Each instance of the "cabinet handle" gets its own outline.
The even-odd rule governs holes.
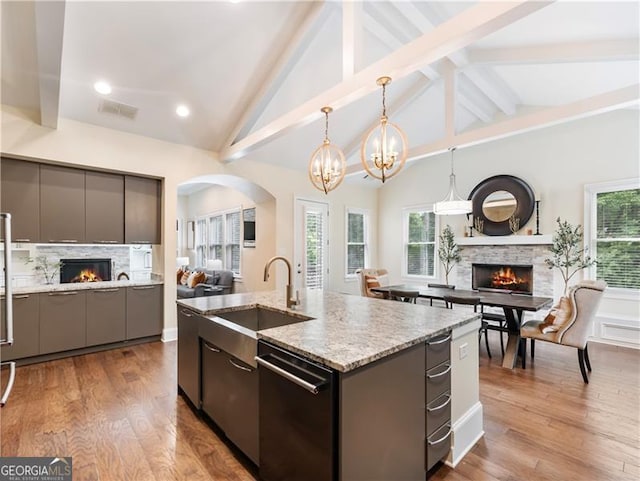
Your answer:
[[[427,341],[428,346],[429,345],[437,345],[442,344],[451,340],[451,332],[448,336],[440,340],[436,341],[431,341],[433,342]]]
[[[47,295],[52,296],[64,296],[75,295],[79,293],[77,292],[60,292],[56,293],[50,293]]]
[[[239,369],[244,371],[251,372],[252,372],[252,369],[242,366],[236,363],[231,359],[229,359],[230,364]]]
[[[431,375],[432,374],[427,374],[427,378],[430,379],[431,379],[443,376],[447,374],[451,371],[452,367],[452,365],[448,365],[447,369],[446,369],[440,373]]]
[[[189,317],[193,317],[194,314],[193,314],[188,311],[184,309],[182,309],[181,312],[184,316]]]
[[[95,240],[92,242],[96,243],[105,244],[116,244],[120,241],[114,240]]]
[[[23,242],[31,242],[31,239],[26,238],[23,238],[19,239],[15,239],[12,241],[18,243]]]
[[[116,292],[120,290],[117,288],[113,288],[111,289],[104,289],[94,290],[94,292],[99,293],[105,293]]]
[[[205,347],[209,350],[218,353],[220,353],[220,350],[210,345],[206,342],[204,342]]]
[[[49,239],[49,242],[52,243],[76,243],[79,241],[76,239],[63,239],[57,240],[53,239]]]
[[[10,373],[6,388],[0,400],[0,407],[5,405],[12,390],[14,385],[16,370],[16,363],[13,361],[5,363],[2,363],[2,365],[9,365]]]
[[[145,290],[154,289],[155,286],[138,286],[134,287],[131,287],[135,290]]]
[[[30,297],[29,295],[15,295],[14,294],[13,299],[26,299]]]
[[[152,244],[152,242],[148,240],[133,240],[135,241],[130,241],[131,244]]]
[[[438,406],[430,408],[431,407],[427,407],[427,411],[430,412],[437,411],[447,406],[451,401],[451,395],[447,395],[447,400],[443,403]]]
[[[450,435],[452,431],[452,429],[450,425],[447,433],[442,437],[437,440],[433,441],[428,440],[428,444],[431,446],[438,444],[442,442],[447,439]]]

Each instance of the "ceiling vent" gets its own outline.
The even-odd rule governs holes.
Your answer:
[[[99,112],[117,115],[123,117],[133,120],[136,118],[139,109],[133,106],[118,102],[106,99],[102,99],[99,104],[98,109]]]

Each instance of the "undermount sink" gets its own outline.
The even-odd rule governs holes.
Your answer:
[[[201,324],[199,330],[200,336],[205,342],[204,348],[214,349],[219,348],[234,356],[249,365],[256,367],[255,357],[257,353],[257,331],[284,326],[313,319],[307,316],[272,310],[257,306],[249,308],[218,313],[207,318],[210,322]]]
[[[275,311],[259,307],[245,309],[232,311],[218,314],[216,316],[253,331],[258,331],[288,325],[313,319],[305,316],[293,315],[285,312]]]

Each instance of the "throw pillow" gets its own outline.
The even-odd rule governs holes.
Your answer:
[[[176,281],[178,285],[179,283],[180,285],[183,274],[183,270],[180,268],[178,268],[177,273],[177,279]]]
[[[204,282],[206,278],[206,277],[205,273],[201,272],[194,272],[190,277],[190,283],[188,280],[188,284],[190,288],[192,288],[199,284]]]
[[[187,270],[185,271],[184,271],[182,276],[180,280],[180,284],[183,285],[187,285],[187,281],[189,277],[190,273],[191,272]]]
[[[377,276],[369,275],[365,275],[364,277],[366,292],[369,297],[384,298],[384,294],[370,291],[373,288],[380,287],[381,285]]]
[[[540,325],[539,328],[542,333],[556,332],[567,322],[572,318],[573,312],[572,303],[568,297],[563,296],[554,307],[553,307]]]

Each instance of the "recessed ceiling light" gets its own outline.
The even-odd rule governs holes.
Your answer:
[[[106,82],[104,81],[99,81],[94,84],[94,88],[97,92],[101,94],[106,95],[110,94],[112,90],[111,86]]]
[[[181,117],[187,117],[190,115],[190,111],[188,107],[186,105],[182,104],[177,106],[176,110],[176,114]]]

